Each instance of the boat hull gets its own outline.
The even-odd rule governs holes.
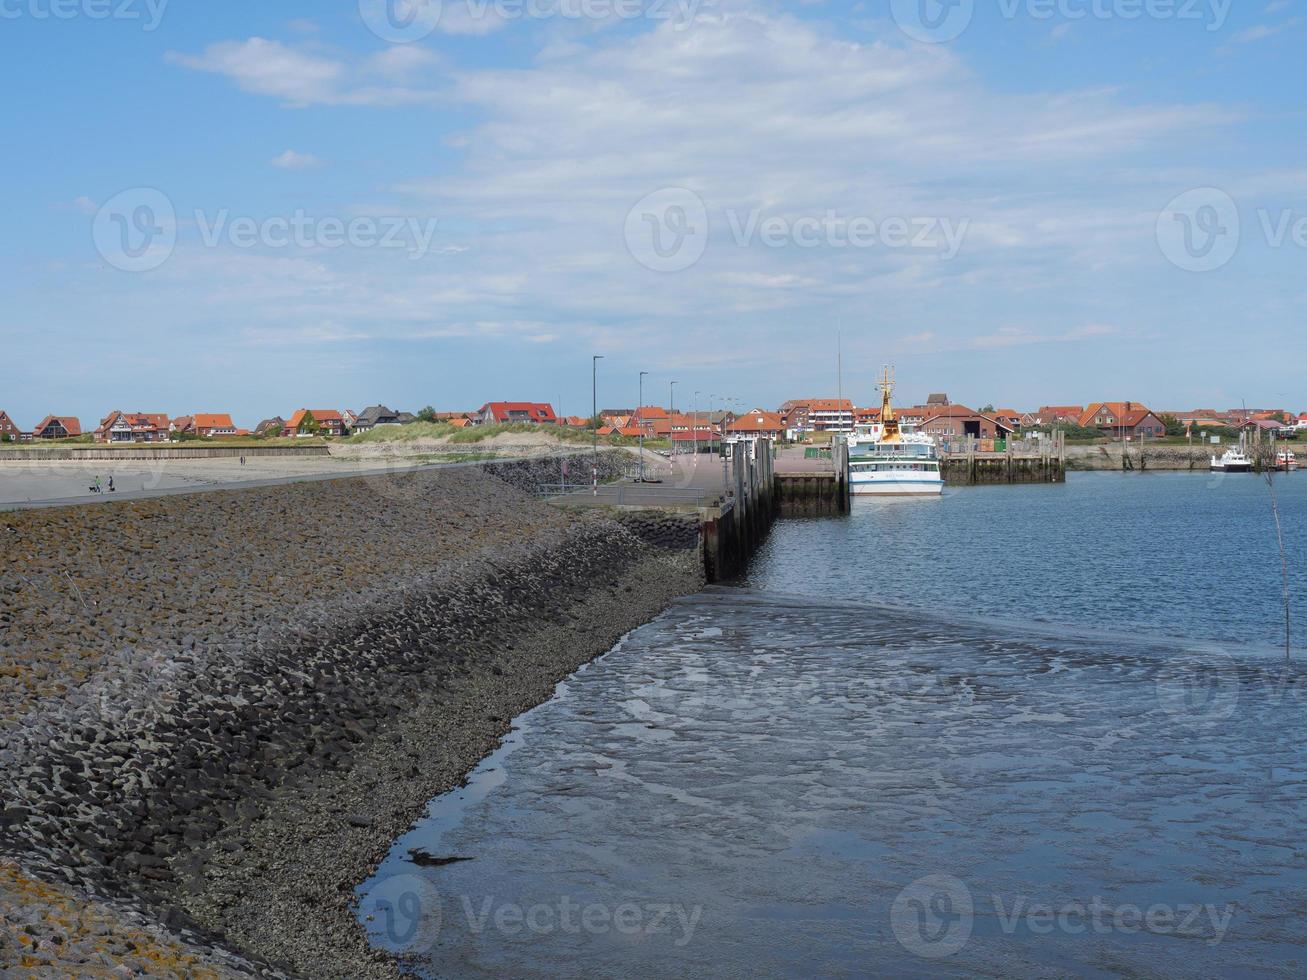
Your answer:
[[[859,479],[855,476],[850,481],[850,494],[857,496],[935,496],[941,495],[944,485],[942,480],[899,480],[882,478],[878,479]]]
[[[1248,473],[1252,471],[1252,464],[1233,464],[1231,465],[1213,465],[1210,471],[1221,473]]]

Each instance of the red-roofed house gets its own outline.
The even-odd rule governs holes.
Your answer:
[[[194,427],[197,434],[206,438],[236,435],[238,431],[230,415],[225,413],[210,414],[198,413],[194,417]]]
[[[506,424],[510,423],[555,424],[557,420],[552,406],[547,403],[515,402],[497,402],[484,404],[478,412],[480,424]]]
[[[0,441],[13,442],[27,441],[30,437],[30,435],[23,433],[7,414],[6,412],[0,410]]]
[[[778,414],[784,418],[786,428],[794,430],[852,432],[856,412],[850,399],[811,398],[788,400],[781,406]]]
[[[759,409],[754,410],[739,417],[727,426],[728,435],[755,437],[778,438],[783,434],[785,428],[783,420],[779,414]]]
[[[920,431],[944,441],[955,441],[970,438],[990,439],[1003,437],[1013,431],[1014,427],[1006,422],[989,415],[976,412],[965,406],[952,404],[932,409],[930,414],[920,423]]]
[[[34,439],[60,439],[80,436],[82,432],[79,419],[72,416],[59,416],[47,415],[34,429],[32,434]]]
[[[1165,435],[1165,426],[1161,419],[1143,404],[1128,401],[1092,403],[1081,416],[1078,423],[1083,428],[1095,428],[1115,438],[1159,438]]]
[[[344,436],[344,420],[340,412],[333,410],[317,410],[301,409],[296,411],[286,425],[283,435],[290,437],[310,437],[315,435]]]
[[[93,435],[97,442],[113,444],[122,443],[147,443],[168,441],[170,436],[170,421],[166,413],[123,412],[116,409],[104,417]]]

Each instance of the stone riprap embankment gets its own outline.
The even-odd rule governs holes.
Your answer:
[[[507,730],[510,718],[548,697],[557,681],[703,580],[700,559],[685,521],[558,511],[534,498],[532,463],[203,494],[113,505],[0,515],[0,792],[0,970],[92,974],[113,969],[183,975],[391,976],[398,966],[369,950],[351,912],[352,893],[432,796],[452,788]]]
[[[1212,454],[1219,455],[1227,447],[1201,446],[1145,446],[1132,445],[1123,450],[1120,443],[1110,445],[1078,446],[1067,446],[1067,469],[1072,470],[1209,471]]]

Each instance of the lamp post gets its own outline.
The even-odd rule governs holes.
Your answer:
[[[639,435],[639,481],[642,485],[644,481],[644,439],[645,421],[642,414],[643,402],[643,379],[649,372],[642,370],[639,374],[639,391],[637,413],[640,428]]]
[[[603,355],[592,355],[592,415],[591,419],[592,435],[592,449],[593,453],[597,458],[597,431],[598,427],[597,408],[597,360],[603,359]]]
[[[670,384],[669,429],[669,455],[674,455],[675,451],[675,402],[674,397],[677,381],[673,380]]]
[[[697,389],[694,393],[693,408],[693,433],[695,460],[696,467],[698,462],[697,458],[699,452],[697,435],[698,431],[698,416],[697,403],[700,392]]]

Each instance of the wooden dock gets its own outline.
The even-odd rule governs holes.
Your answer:
[[[941,470],[946,484],[971,486],[995,484],[1060,483],[1066,480],[1066,449],[1063,433],[1057,431],[1051,438],[1042,440],[1005,440],[1001,450],[986,448],[995,441],[968,440],[961,444],[953,444],[941,450]]]

